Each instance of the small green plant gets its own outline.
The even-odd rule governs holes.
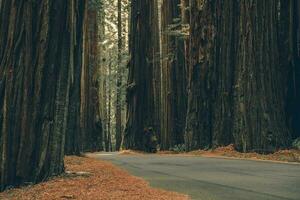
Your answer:
[[[292,147],[296,149],[300,150],[300,138],[298,138],[294,140],[292,144]]]
[[[185,144],[180,144],[176,145],[174,147],[170,148],[170,151],[173,151],[177,153],[181,153],[186,151]]]

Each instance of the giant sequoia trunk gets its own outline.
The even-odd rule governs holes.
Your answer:
[[[161,149],[168,149],[176,145],[184,143],[184,131],[186,116],[187,95],[186,92],[186,72],[184,52],[184,40],[174,33],[181,28],[181,11],[179,5],[181,0],[164,0],[162,4],[162,59],[163,57],[162,66],[162,102],[161,110],[162,108],[161,139]]]
[[[64,168],[63,162],[65,138],[68,116],[70,87],[74,80],[73,73],[80,58],[76,58],[79,54],[80,46],[77,42],[81,40],[82,30],[82,15],[85,4],[82,0],[67,1],[58,0],[40,1],[36,2],[20,0],[2,0],[0,6],[0,87],[0,191],[10,185],[17,185],[26,182],[35,182],[43,180],[47,177],[61,173]]]
[[[91,1],[87,10],[87,16],[85,24],[84,47],[84,59],[83,66],[81,70],[81,101],[80,108],[81,118],[80,122],[81,134],[81,149],[85,152],[89,151],[90,152],[103,150],[102,143],[103,140],[102,135],[102,126],[100,114],[99,103],[99,94],[98,96],[99,89],[98,76],[99,72],[98,67],[99,67],[98,52],[99,54],[98,47],[99,35],[98,24],[98,15],[97,6]]]
[[[291,104],[289,99],[298,100],[299,79],[296,75],[300,71],[294,63],[295,58],[293,51],[295,42],[294,35],[296,22],[294,23],[296,11],[295,7],[296,1],[267,1],[263,0],[249,1],[203,1],[191,0],[191,15],[190,56],[189,95],[186,131],[186,142],[188,149],[203,148],[211,146],[219,146],[234,143],[239,150],[246,151],[252,150],[265,151],[288,146],[292,128],[291,121],[295,121],[299,107],[296,103]]]
[[[82,150],[81,147],[82,140],[81,136],[80,121],[81,112],[80,114],[80,96],[81,72],[82,64],[84,60],[83,57],[84,53],[83,44],[83,28],[81,28],[76,35],[76,42],[74,58],[76,63],[72,72],[72,76],[73,76],[70,87],[69,102],[69,106],[68,121],[65,139],[65,155],[79,155]],[[84,27],[84,20],[86,17],[86,11],[82,10],[78,13],[78,19],[78,26],[80,27]],[[84,10],[84,7],[80,8]]]
[[[289,40],[290,46],[292,48],[293,56],[291,61],[294,67],[294,71],[291,71],[294,77],[294,81],[288,80],[292,88],[289,93],[291,97],[286,101],[290,101],[291,103],[288,108],[289,114],[291,115],[290,122],[292,126],[293,132],[293,138],[300,137],[300,108],[299,104],[300,100],[300,1],[291,1],[295,4],[290,3],[287,5],[289,12],[285,13],[286,19],[281,23],[285,25],[281,30],[290,30],[291,39]],[[292,20],[293,26],[290,26],[292,22],[288,20]],[[282,1],[282,6],[285,7],[285,5]],[[294,11],[294,15],[290,12],[293,10]]]
[[[138,0],[136,1],[132,1],[131,6],[130,40],[130,53],[131,59],[129,65],[129,72],[127,94],[127,121],[123,143],[124,148],[129,149],[139,149],[144,150],[143,138],[147,128],[155,127],[154,90],[154,86],[153,82],[154,78],[155,56],[158,52],[153,45],[157,43],[157,34],[152,31],[152,26],[158,23],[157,18],[152,15],[156,13],[157,5],[156,0]]]
[[[211,120],[212,116],[211,91],[210,92],[211,73],[213,66],[213,32],[215,31],[213,28],[213,4],[209,1],[202,2],[195,0],[190,0],[190,40],[190,50],[189,54],[190,62],[188,82],[188,106],[186,124],[185,141],[187,150],[210,147],[211,143],[211,136],[212,124]]]
[[[66,135],[65,153],[68,155],[78,155],[82,152],[91,151],[97,151],[102,150],[102,127],[100,114],[98,92],[99,92],[98,83],[98,69],[99,65],[98,56],[98,37],[99,33],[98,26],[98,14],[96,2],[89,1],[85,14],[82,10],[78,16],[81,20],[79,25],[80,27],[84,26],[84,32],[77,35],[76,42],[77,40],[75,51],[75,62],[78,63],[74,68],[72,78],[70,93],[68,124]]]
[[[233,131],[234,135],[235,143],[239,149],[246,151],[254,149],[270,149],[287,146],[290,138],[290,130],[287,123],[288,116],[285,110],[287,104],[286,100],[288,85],[287,81],[293,80],[293,77],[288,77],[290,69],[288,62],[288,57],[280,57],[281,53],[291,56],[289,45],[279,46],[279,43],[282,38],[278,38],[278,1],[265,1],[257,0],[252,2],[245,0],[240,2],[239,8],[240,12],[239,21],[239,31],[235,73],[234,98],[234,127]],[[289,3],[285,0],[284,5]],[[284,38],[286,40],[290,38]]]

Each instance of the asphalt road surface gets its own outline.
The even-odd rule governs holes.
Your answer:
[[[296,164],[287,164],[259,161],[239,160],[229,159],[182,156],[142,155],[119,155],[116,153],[99,153],[92,156],[100,159],[109,161],[118,166],[128,171],[133,175],[143,178],[149,182],[151,186],[155,187],[187,194],[193,199],[206,200],[300,200],[300,165]]]

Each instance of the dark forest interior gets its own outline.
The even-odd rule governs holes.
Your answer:
[[[152,0],[118,0],[114,1],[100,0],[52,0],[38,1],[16,0],[0,0],[0,190],[29,183],[37,183],[64,172],[64,155],[81,155],[87,152],[134,150],[150,152],[178,149],[184,151],[205,150],[233,144],[237,151],[244,152],[272,153],[282,149],[300,148],[300,0]]]

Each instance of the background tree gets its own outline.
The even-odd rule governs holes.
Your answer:
[[[100,105],[101,115],[103,119],[104,137],[105,143],[107,147],[106,150],[112,149],[115,150],[119,148],[125,124],[126,104],[125,100],[126,92],[126,80],[128,71],[127,67],[128,59],[128,26],[129,2],[126,0],[121,0],[121,12],[118,12],[118,0],[112,1],[103,1],[103,10],[104,10],[101,23],[99,21],[99,26],[103,27],[103,35],[101,35],[100,52],[100,70],[101,72],[98,77],[101,89],[99,93],[101,101]],[[119,48],[119,42],[120,34],[121,33],[122,44]],[[121,24],[119,24],[118,17],[121,17]]]

